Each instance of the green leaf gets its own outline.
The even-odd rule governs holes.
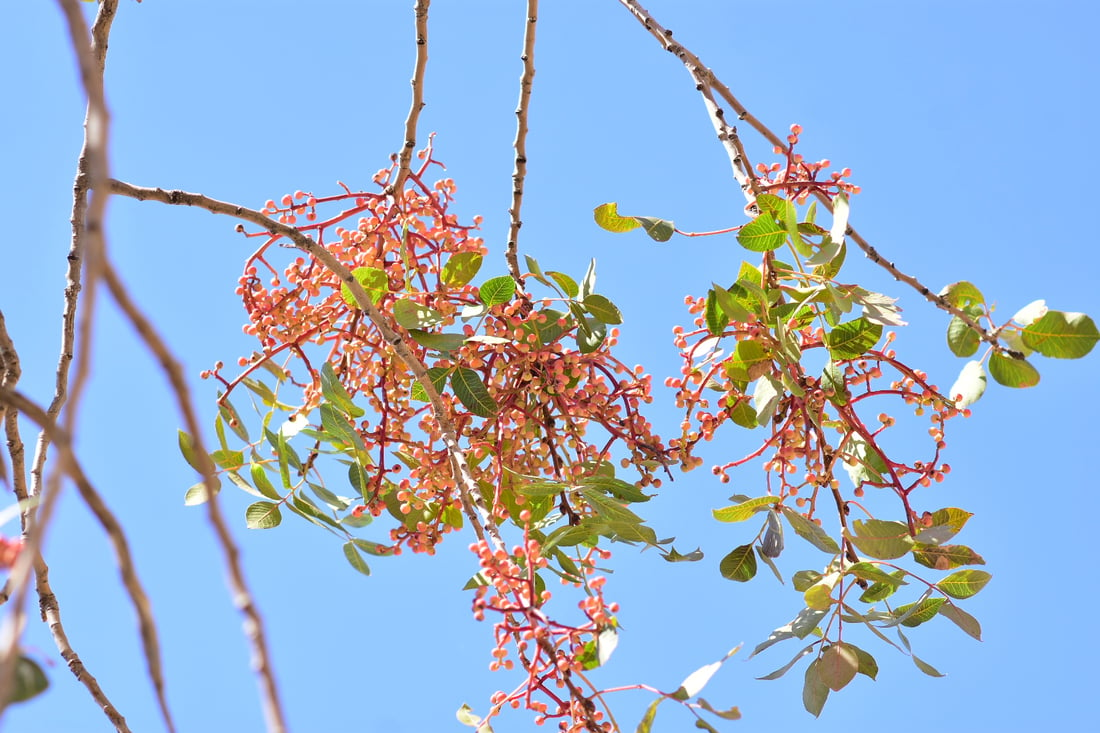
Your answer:
[[[749,383],[770,371],[772,362],[771,356],[759,342],[754,340],[744,340],[738,342],[733,352],[723,365],[726,375],[733,381],[739,383]]]
[[[841,576],[836,572],[832,572],[825,575],[816,583],[806,590],[803,594],[804,600],[808,608],[818,611],[829,611],[833,605],[832,592]]]
[[[937,510],[932,513],[932,525],[920,531],[913,539],[918,543],[940,545],[959,533],[973,514],[964,510],[952,507]]]
[[[941,606],[946,602],[944,598],[926,598],[916,603],[906,604],[893,609],[892,615],[905,627],[916,627],[930,620],[936,616]]]
[[[874,323],[863,317],[838,325],[826,335],[824,339],[832,358],[840,360],[857,358],[873,347],[881,337],[883,329],[882,324]]]
[[[830,239],[838,245],[843,244],[847,228],[850,208],[847,194],[843,192],[839,192],[833,199],[833,222],[830,232]]]
[[[332,403],[323,403],[320,407],[320,411],[324,433],[323,438],[337,448],[347,447],[366,454],[366,447],[361,436],[352,426],[344,415]]]
[[[682,554],[675,549],[675,547],[671,547],[669,550],[661,555],[663,559],[669,562],[696,562],[704,558],[704,554],[700,549],[684,554]]]
[[[582,300],[595,292],[594,290],[596,279],[596,261],[594,257],[590,262],[580,286],[580,295]]]
[[[738,720],[742,717],[738,707],[732,707],[726,710],[717,710],[703,698],[699,698],[698,703],[701,708],[725,720]]]
[[[756,678],[759,680],[774,680],[780,678],[789,670],[803,657],[812,652],[817,644],[817,642],[814,642],[801,649],[790,661],[783,666],[766,675]]]
[[[877,662],[871,654],[853,644],[846,643],[846,647],[853,651],[856,655],[858,660],[858,673],[863,674],[873,680],[877,678],[878,668]]]
[[[849,399],[849,392],[844,377],[842,368],[830,359],[823,371],[821,381],[822,388],[831,402],[839,407],[847,404]]]
[[[580,480],[577,485],[582,488],[595,488],[610,494],[623,501],[630,502],[648,502],[652,497],[644,494],[636,485],[610,476],[594,475]]]
[[[859,433],[852,433],[846,451],[843,455],[843,465],[854,486],[859,487],[865,482],[870,482],[874,484],[882,484],[888,482],[884,476],[889,471],[885,461],[877,448],[871,445]]]
[[[908,531],[907,525],[901,522],[870,519],[866,520],[856,519],[852,524],[853,533],[849,538],[861,552],[876,559],[895,559],[903,556],[913,549],[914,542]]]
[[[250,472],[253,482],[260,493],[267,498],[272,499],[277,501],[283,498],[271,483],[267,476],[266,471],[262,465],[257,463],[250,464]]]
[[[377,305],[389,291],[389,277],[383,269],[370,267],[357,267],[351,273],[366,292],[372,304]],[[344,282],[341,286],[341,296],[345,303],[352,307],[358,307],[355,299],[348,285]]]
[[[218,398],[219,413],[237,437],[246,442],[250,441],[249,435],[241,417],[236,409],[229,400],[219,393]]]
[[[866,562],[859,562],[846,567],[845,573],[874,582],[888,583],[896,587],[907,584],[904,580],[882,570],[872,563]]]
[[[197,471],[202,474],[202,469],[198,460],[192,437],[186,431],[178,430],[178,443],[181,453],[188,464]]]
[[[443,319],[442,315],[437,311],[410,298],[402,298],[393,303],[393,310],[394,318],[398,324],[407,329],[424,329],[439,324]]]
[[[488,418],[493,416],[498,412],[499,407],[476,371],[462,367],[457,367],[450,377],[451,386],[456,396],[465,407],[477,416]]]
[[[799,570],[792,577],[792,583],[795,590],[799,592],[803,593],[820,580],[823,576],[820,572],[812,570]]]
[[[658,218],[642,216],[638,216],[634,217],[643,227],[648,235],[654,240],[658,242],[665,242],[669,240],[675,232],[675,224],[670,220],[666,220]]]
[[[271,502],[265,501],[260,501],[252,504],[245,510],[246,524],[249,529],[270,529],[279,526],[282,519],[279,506]]]
[[[862,593],[859,600],[866,603],[872,603],[883,600],[889,597],[903,584],[902,580],[905,574],[904,570],[899,570],[888,574],[893,580],[881,582],[875,582]]]
[[[957,316],[953,316],[948,326],[947,333],[947,341],[949,348],[957,357],[968,357],[974,355],[977,351],[981,343],[980,335]]]
[[[936,570],[947,570],[963,565],[984,565],[985,561],[981,556],[969,547],[962,545],[942,545],[938,546],[926,545],[916,545],[913,550],[913,559],[920,564]]]
[[[500,276],[487,280],[479,289],[479,298],[485,305],[490,307],[503,304],[509,302],[515,294],[516,284],[514,280],[509,276]]]
[[[226,450],[217,450],[210,454],[211,458],[218,467],[231,471],[240,468],[244,463],[244,457],[242,451]]]
[[[967,634],[981,642],[981,627],[979,622],[971,615],[963,610],[955,604],[944,604],[939,611],[939,615],[948,618]]]
[[[547,345],[558,340],[565,330],[559,322],[564,318],[568,318],[566,313],[553,309],[544,309],[528,318],[524,326],[536,334],[543,345]]]
[[[455,287],[460,287],[470,282],[476,275],[482,264],[483,258],[481,254],[467,251],[453,254],[444,265],[440,274],[440,278],[443,283]],[[535,270],[529,266],[534,261],[528,258],[529,269]]]
[[[575,337],[579,351],[583,354],[591,353],[597,350],[604,341],[606,337],[606,328],[603,323],[593,318],[587,318],[577,323],[584,323],[584,328],[578,328]]]
[[[10,702],[21,702],[29,700],[44,692],[49,686],[49,681],[41,667],[34,661],[21,653],[15,660],[11,683]]]
[[[947,397],[955,401],[955,406],[960,409],[965,408],[979,400],[986,388],[987,382],[986,372],[980,361],[970,360],[962,369],[959,376],[950,389]]]
[[[428,332],[416,329],[410,329],[409,334],[417,343],[429,349],[441,352],[450,352],[458,349],[465,343],[466,338],[463,334],[437,333]]]
[[[712,287],[716,300],[718,306],[721,310],[729,319],[739,322],[744,322],[748,320],[751,312],[728,290],[712,282]]]
[[[745,582],[752,579],[755,575],[757,570],[757,563],[752,544],[747,544],[738,547],[725,556],[720,563],[720,572],[723,577],[738,582]]]
[[[829,688],[821,678],[818,667],[820,660],[815,659],[807,668],[804,679],[803,694],[803,700],[804,708],[816,717],[819,717],[830,692]]]
[[[320,376],[322,395],[326,400],[332,403],[348,416],[354,418],[363,416],[365,413],[363,409],[355,405],[351,397],[339,379],[330,363],[326,361],[322,366]]]
[[[1088,354],[1100,338],[1100,333],[1092,319],[1083,313],[1072,313],[1057,311],[1048,311],[1045,315],[1022,330],[1025,345],[1046,356],[1056,358],[1080,358]]]
[[[719,305],[715,291],[712,288],[708,293],[705,305],[705,319],[708,330],[713,336],[722,336],[730,320]]]
[[[955,572],[940,581],[936,585],[941,591],[954,598],[959,599],[969,598],[982,590],[992,577],[990,573],[980,570],[968,569]]]
[[[924,673],[932,677],[944,677],[945,675],[937,670],[931,665],[925,662],[915,655],[910,655],[915,665]]]
[[[827,553],[834,555],[840,553],[840,547],[832,537],[819,526],[802,515],[797,511],[782,504],[781,510],[794,531],[801,537],[817,548]]]
[[[603,296],[598,294],[589,294],[583,299],[582,303],[586,311],[602,323],[612,325],[622,324],[623,320],[621,312],[610,300]]]
[[[429,378],[437,393],[441,393],[446,385],[450,369],[443,367],[432,367],[427,370]],[[414,381],[411,388],[410,395],[410,399],[427,402],[429,400],[427,392],[423,385],[418,381]]]
[[[355,543],[351,541],[347,541],[342,547],[344,556],[352,567],[362,574],[367,576],[371,575],[369,567],[359,552]]]
[[[984,304],[984,297],[979,289],[971,283],[966,281],[960,281],[944,287],[938,295],[946,299],[948,303],[957,308],[963,309]]]
[[[753,402],[758,424],[762,426],[767,424],[772,418],[778,406],[784,390],[781,383],[769,375],[764,375],[757,380],[753,395]]]
[[[997,352],[990,354],[989,372],[998,383],[1008,387],[1017,388],[1023,388],[1035,386],[1040,382],[1040,376],[1038,370],[1024,359],[1016,359]]]
[[[739,504],[712,511],[714,518],[722,522],[738,522],[746,520],[762,509],[779,501],[779,497],[773,496],[765,496],[748,500]]]
[[[653,722],[655,718],[657,707],[667,698],[660,696],[651,702],[647,708],[646,712],[637,727],[635,733],[651,733]]]
[[[818,660],[818,668],[817,672],[820,679],[828,688],[834,691],[839,691],[849,684],[859,670],[859,658],[855,651],[842,642],[838,642],[825,648]]]
[[[768,212],[763,212],[742,228],[737,236],[739,243],[746,249],[756,252],[764,252],[774,250],[783,245],[787,238],[787,233],[785,229],[777,224],[773,215]]]
[[[561,289],[568,298],[577,298],[580,291],[578,286],[574,279],[564,273],[553,271],[546,271],[546,275],[550,277]]]
[[[206,486],[202,481],[191,486],[185,493],[184,502],[185,506],[193,506],[202,504],[208,500]],[[215,476],[215,484],[217,488],[215,495],[220,492],[221,481]]]

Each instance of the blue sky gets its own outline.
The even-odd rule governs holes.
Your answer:
[[[852,222],[889,259],[933,288],[964,278],[976,282],[1006,317],[1037,297],[1062,310],[1100,314],[1090,188],[1100,157],[1094,144],[1097,10],[1084,2],[765,3],[653,0],[648,8],[723,79],[753,112],[777,131],[800,122],[804,155],[849,167],[863,191],[852,203]],[[1099,643],[1086,621],[1095,603],[1093,494],[1098,372],[1095,354],[1082,362],[1039,361],[1043,383],[1024,393],[991,386],[971,420],[950,426],[950,480],[927,491],[927,507],[960,506],[976,513],[960,539],[984,554],[995,580],[965,607],[983,622],[985,641],[978,644],[941,618],[910,633],[916,652],[949,676],[929,679],[898,653],[865,639],[882,668],[877,682],[861,678],[831,700],[817,722],[800,707],[801,666],[778,682],[754,682],[794,654],[779,647],[748,662],[736,656],[703,693],[716,705],[740,704],[749,726],[833,731],[923,711],[944,730],[1082,729],[1091,718]],[[110,45],[106,90],[113,115],[112,173],[137,185],[180,188],[255,207],[294,189],[335,192],[337,179],[363,188],[401,142],[412,64],[412,2],[123,2]],[[688,321],[681,299],[735,273],[742,256],[732,237],[681,239],[659,246],[640,234],[612,236],[592,224],[593,206],[616,200],[622,211],[663,216],[696,231],[740,224],[743,203],[687,73],[614,1],[572,1],[541,7],[521,248],[548,267],[579,275],[596,256],[601,288],[625,313],[620,359],[646,364],[659,382],[679,368],[670,328]],[[506,673],[489,674],[491,626],[474,622],[463,584],[476,567],[463,539],[447,543],[439,556],[375,560],[371,579],[353,573],[333,538],[297,521],[270,532],[246,531],[242,512],[252,497],[228,490],[222,493],[267,625],[292,730],[389,731],[462,730],[453,713],[464,701],[484,712],[490,693],[516,684]],[[101,299],[93,379],[82,409],[78,448],[89,473],[126,526],[160,623],[170,700],[181,730],[262,730],[254,676],[205,513],[181,502],[194,477],[174,446],[180,421],[160,373],[113,307]],[[5,10],[11,32],[1,48],[9,107],[0,120],[0,191],[10,221],[0,260],[0,304],[23,360],[23,391],[48,403],[56,360],[72,179],[80,143],[83,100],[56,6],[23,2]],[[716,562],[751,531],[709,519],[731,491],[762,494],[762,475],[750,467],[722,486],[704,468],[667,485],[647,508],[658,533],[707,552],[702,563],[674,565],[620,546],[607,595],[623,604],[621,644],[600,680],[674,689],[688,673],[743,642],[750,648],[802,608],[799,596],[763,574],[746,586],[721,579]],[[483,215],[486,243],[498,256],[506,239],[523,3],[438,1],[433,8],[422,133],[436,131],[436,152],[458,184],[457,212]],[[247,250],[228,219],[117,199],[109,207],[109,251],[131,290],[184,360],[206,415],[212,417],[213,388],[197,372],[252,350],[233,288]],[[134,623],[105,537],[71,490],[50,533],[47,556],[71,642],[135,730],[160,729]],[[110,726],[68,673],[41,624],[31,623],[25,645],[49,666],[50,692],[6,714],[8,731],[100,731]],[[909,322],[897,345],[946,386],[962,365],[944,345],[945,316],[862,260],[846,276],[898,297]],[[649,697],[628,693],[617,702],[621,722],[632,729]],[[715,458],[745,454],[755,436],[730,434],[712,449]],[[662,393],[652,419],[670,437],[680,418]],[[787,576],[821,561],[792,547],[779,564]],[[658,730],[682,730],[691,720],[669,705],[658,716]],[[534,730],[526,715],[506,715],[497,731]],[[744,134],[758,160],[768,149]],[[504,274],[499,256],[483,274]]]

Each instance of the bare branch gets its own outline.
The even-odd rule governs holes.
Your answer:
[[[397,356],[407,367],[426,392],[447,449],[456,483],[459,488],[464,509],[479,539],[489,537],[497,548],[505,548],[489,509],[485,505],[458,441],[458,433],[439,394],[429,376],[426,367],[409,347],[405,338],[374,305],[353,274],[326,249],[294,227],[276,221],[255,210],[210,198],[200,194],[157,188],[141,188],[113,179],[108,182],[113,193],[143,201],[152,200],[174,205],[196,206],[216,214],[223,214],[258,225],[268,232],[286,237],[297,247],[312,255],[349,287],[358,306],[368,317]]]
[[[709,92],[712,88],[737,114],[737,119],[744,121],[784,154],[789,150],[786,142],[755,117],[696,55],[672,39],[673,33],[659,24],[636,0],[618,0],[659,42],[664,48],[678,58],[687,68],[703,95],[719,138],[730,153],[730,144],[736,152],[730,156],[736,175],[738,158],[749,172],[749,185],[755,187],[757,183],[734,131],[722,122],[723,112],[716,105]],[[944,296],[936,294],[916,278],[901,271],[895,264],[884,259],[850,224],[845,232],[872,262],[882,267],[897,280],[906,283],[936,307],[958,318],[974,331],[996,351],[1013,358],[1023,358],[1023,354],[1003,346],[999,341],[997,331],[983,328],[974,317],[954,306]],[[819,190],[814,190],[813,194],[832,213],[832,203],[828,196]],[[730,131],[734,133],[732,138],[728,137]],[[742,183],[744,191],[747,184]]]
[[[417,126],[419,115],[425,104],[423,97],[424,76],[428,58],[428,15],[430,0],[415,0],[414,6],[416,41],[416,58],[414,74],[411,80],[412,92],[412,100],[405,126],[405,140],[399,156],[399,168],[390,191],[397,201],[401,199],[405,181],[410,172],[411,161],[416,146]]]
[[[513,176],[512,206],[509,210],[510,218],[510,225],[505,256],[510,273],[521,292],[525,286],[518,261],[518,239],[519,231],[522,226],[521,213],[524,186],[527,169],[526,141],[528,130],[529,103],[535,74],[534,56],[538,10],[538,0],[528,0],[522,58],[523,64],[523,71],[520,78],[520,93],[518,106],[516,111],[517,121],[517,128],[514,146],[516,152]]]

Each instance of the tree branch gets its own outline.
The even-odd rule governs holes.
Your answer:
[[[399,156],[399,169],[389,192],[398,200],[403,194],[404,184],[410,172],[411,161],[416,146],[417,128],[419,115],[425,104],[423,97],[424,76],[428,59],[428,13],[431,0],[415,0],[414,8],[416,39],[416,58],[413,76],[411,80],[412,92],[412,100],[405,126],[405,140]]]
[[[744,121],[784,154],[789,151],[786,142],[755,117],[696,55],[672,39],[673,33],[659,24],[636,0],[618,0],[658,41],[665,49],[677,57],[687,68],[707,104],[709,114],[720,139],[726,147],[737,176],[738,158],[749,172],[749,185],[755,188],[758,184],[734,130],[725,125],[722,110],[717,107],[709,92],[712,88],[737,114],[737,119]],[[1023,354],[1003,346],[999,341],[997,331],[983,328],[974,317],[949,302],[946,297],[934,293],[916,278],[901,271],[895,264],[884,259],[855,228],[849,225],[845,234],[854,241],[870,260],[884,269],[896,280],[907,284],[936,307],[958,318],[974,331],[996,351],[1012,358],[1023,358]],[[816,189],[812,193],[832,213],[832,203],[827,195]],[[738,179],[747,196],[746,184]]]
[[[518,239],[519,231],[522,226],[521,213],[524,186],[527,168],[526,140],[528,129],[529,104],[535,74],[534,57],[538,9],[538,0],[527,0],[527,8],[523,52],[521,56],[523,63],[523,71],[520,77],[520,92],[517,110],[517,128],[514,147],[516,153],[513,177],[512,205],[509,210],[510,218],[510,225],[505,255],[509,271],[521,293],[525,287],[518,261]]]
[[[458,441],[458,433],[439,394],[429,376],[426,367],[409,347],[405,338],[374,305],[353,274],[326,249],[294,227],[276,221],[255,210],[210,198],[200,194],[157,188],[143,188],[113,179],[108,182],[112,193],[143,201],[152,200],[174,205],[196,206],[216,214],[226,215],[258,225],[268,232],[286,237],[298,248],[313,256],[347,285],[357,304],[426,392],[445,444],[466,515],[470,520],[479,539],[489,538],[496,548],[504,549],[505,545],[477,486]]]

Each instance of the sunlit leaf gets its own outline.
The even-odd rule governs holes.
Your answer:
[[[1080,358],[1088,354],[1100,338],[1100,332],[1091,318],[1083,313],[1072,313],[1057,311],[1049,311],[1022,331],[1025,345],[1046,356],[1056,358]]]
[[[468,283],[476,276],[482,264],[483,257],[480,253],[466,251],[453,254],[444,265],[440,273],[440,278],[443,283],[455,287],[459,287]]]
[[[461,403],[472,413],[481,417],[491,417],[495,415],[499,408],[477,372],[468,368],[458,367],[452,373],[450,377],[451,387]]]
[[[883,328],[880,323],[873,323],[866,318],[862,317],[837,326],[825,335],[825,342],[833,359],[850,359],[857,358],[875,345],[881,337]]]
[[[353,270],[352,274],[357,282],[362,286],[372,304],[377,305],[389,291],[389,277],[383,269],[370,267],[358,267]],[[358,306],[349,286],[345,282],[341,287],[341,297],[349,306],[356,307]]]
[[[621,324],[623,320],[621,312],[610,300],[603,296],[598,294],[589,294],[583,299],[582,303],[586,311],[602,323],[612,325]]]
[[[279,526],[282,519],[280,510],[278,505],[267,501],[260,501],[252,504],[245,510],[246,524],[249,529],[270,529]]]
[[[487,306],[491,307],[509,302],[515,294],[516,284],[513,278],[509,276],[499,276],[486,281],[479,287],[479,299]]]
[[[744,521],[763,508],[778,502],[780,497],[772,496],[766,496],[748,500],[739,504],[711,511],[716,520],[723,522],[737,522]]]
[[[955,401],[955,406],[960,409],[965,408],[979,400],[986,388],[987,380],[985,369],[980,361],[970,360],[963,368],[958,378],[952,386],[946,396]]]
[[[989,373],[998,383],[1008,387],[1017,388],[1023,388],[1035,386],[1040,382],[1040,376],[1038,370],[1024,359],[1018,359],[1004,355],[998,352],[990,354],[989,367]]]
[[[955,572],[936,583],[937,587],[946,594],[957,599],[963,599],[975,595],[982,590],[992,577],[990,573],[980,570],[968,569]]]

